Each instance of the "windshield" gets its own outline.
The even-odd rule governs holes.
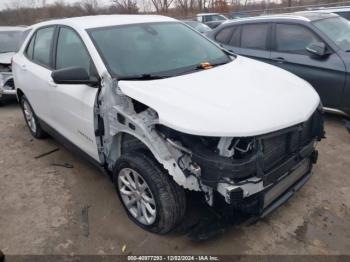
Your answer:
[[[211,15],[207,16],[206,22],[207,21],[218,21],[227,20],[227,18],[222,15]]]
[[[350,51],[350,22],[345,19],[341,17],[336,17],[332,18],[329,18],[317,21],[313,23],[316,27],[329,37],[332,41],[344,51]]]
[[[231,60],[221,49],[201,35],[195,32],[182,23],[174,22],[169,23],[149,23],[101,28],[89,30],[89,33],[97,48],[112,74],[120,79],[128,77],[144,75],[154,75],[166,77],[187,73],[195,70],[203,63],[218,64],[227,63]]]
[[[0,34],[0,53],[17,52],[19,48],[22,35],[22,32],[20,31],[1,31]]]

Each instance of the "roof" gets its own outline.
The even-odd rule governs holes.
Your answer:
[[[24,27],[18,26],[14,27],[16,26],[9,27],[11,26],[0,26],[0,31],[23,31],[27,28]]]
[[[303,21],[310,22],[327,18],[336,17],[338,16],[336,14],[320,12],[311,11],[302,11],[304,12],[299,12],[282,14],[268,15],[252,17],[241,18],[225,22],[225,24],[230,23],[236,23],[248,21],[262,21],[281,20],[299,20]]]
[[[122,25],[143,23],[160,22],[165,22],[178,21],[170,17],[155,15],[98,15],[96,16],[88,16],[69,18],[46,21],[32,26],[35,27],[43,26],[47,25],[58,24],[68,25],[85,29],[104,27]]]

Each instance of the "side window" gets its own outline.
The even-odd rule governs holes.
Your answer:
[[[350,20],[350,11],[345,11],[343,12],[335,12],[335,13],[344,18],[348,20]]]
[[[229,42],[229,45],[232,46],[236,47],[240,47],[240,27],[238,27],[234,29],[232,36]]]
[[[79,37],[76,32],[71,29],[64,27],[60,28],[57,46],[56,63],[56,69],[61,69],[71,67],[81,67],[85,69],[89,74],[90,70],[91,59],[84,45]]]
[[[241,31],[241,48],[266,50],[267,48],[267,39],[269,28],[269,24],[265,23],[263,24],[251,24],[243,25]]]
[[[285,24],[276,24],[276,51],[283,52],[302,54],[307,53],[306,48],[311,43],[320,41],[319,38],[308,29],[304,27],[299,25]]]
[[[217,42],[225,44],[228,42],[232,34],[232,31],[236,28],[234,27],[227,27],[223,29],[218,33],[216,34],[215,39]]]
[[[33,61],[45,66],[50,66],[50,57],[51,53],[52,41],[55,29],[55,27],[46,27],[48,28],[39,29],[36,33],[35,42],[33,50]]]
[[[34,46],[36,34],[34,34],[31,39],[26,51],[26,54],[28,58],[32,60],[33,58]]]
[[[205,22],[209,22],[213,20],[212,16],[203,16]]]

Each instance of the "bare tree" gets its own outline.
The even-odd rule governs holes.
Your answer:
[[[155,10],[156,8],[157,13],[167,13],[169,8],[172,4],[175,1],[173,0],[152,0],[152,4],[153,3]]]
[[[81,3],[82,8],[84,9],[86,14],[90,15],[94,15],[98,13],[99,5],[98,1],[96,0],[83,0]]]
[[[136,0],[113,0],[114,6],[117,12],[120,13],[138,13],[138,6],[136,2]]]

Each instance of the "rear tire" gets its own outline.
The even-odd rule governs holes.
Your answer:
[[[43,130],[34,111],[27,98],[23,95],[20,100],[20,103],[24,118],[29,129],[33,137],[40,139],[47,137],[47,133]]]
[[[137,152],[123,154],[116,164],[113,174],[113,179],[116,190],[121,201],[127,213],[131,220],[142,228],[148,231],[159,234],[166,234],[172,230],[183,220],[186,209],[186,198],[184,189],[175,183],[168,173],[164,171],[159,167],[157,162],[144,154]],[[137,181],[136,183],[131,181]],[[143,188],[140,190],[137,188]]]

